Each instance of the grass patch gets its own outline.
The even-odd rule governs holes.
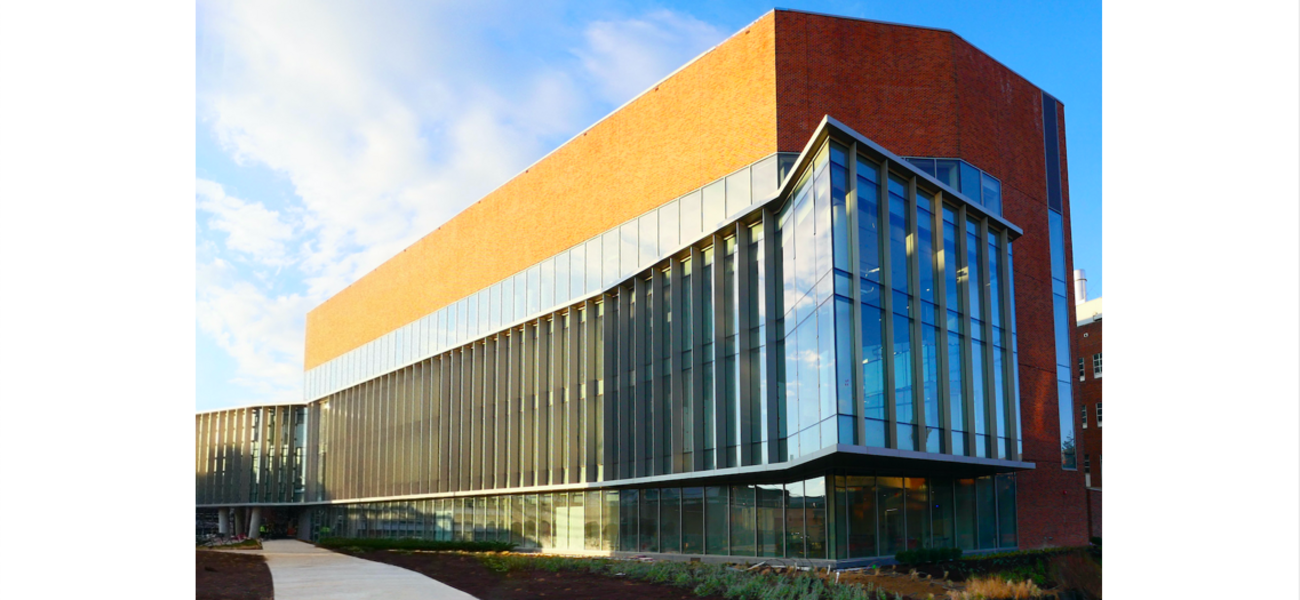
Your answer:
[[[411,538],[392,539],[380,538],[351,538],[331,537],[322,539],[318,542],[319,546],[329,549],[351,552],[359,552],[379,550],[407,550],[485,552],[503,552],[512,550],[517,544],[505,542],[469,541],[439,541]]]

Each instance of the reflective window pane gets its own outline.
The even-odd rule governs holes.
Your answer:
[[[982,203],[992,213],[1000,216],[1002,212],[1001,199],[1001,186],[1000,182],[987,174],[982,174]]]
[[[981,202],[981,172],[971,165],[963,161],[960,164],[960,173],[961,193],[977,204]]]
[[[718,181],[704,187],[702,202],[703,217],[702,224],[705,232],[712,231],[721,223],[726,215],[726,194],[724,181]]]
[[[953,189],[960,191],[959,178],[959,161],[947,159],[938,159],[936,162],[935,178]]]
[[[619,253],[620,247],[618,230],[612,230],[602,235],[603,269],[603,287],[610,287],[620,279],[620,268]]]
[[[619,246],[620,260],[619,279],[625,278],[633,274],[639,268],[640,253],[638,243],[638,222],[634,220],[623,224],[619,229],[620,242]]]
[[[725,181],[726,190],[726,216],[733,216],[749,207],[751,202],[751,176],[748,169],[744,169],[727,177]]]
[[[600,238],[596,238],[586,242],[586,272],[585,293],[592,293],[602,288],[602,265],[601,242]]]
[[[659,250],[658,246],[659,234],[658,212],[654,211],[639,218],[638,224],[639,230],[639,260],[636,268],[653,263],[659,256]]]
[[[777,156],[774,155],[755,164],[751,169],[751,192],[754,200],[766,200],[776,194],[779,184],[777,170]]]
[[[680,245],[679,239],[681,226],[680,221],[679,202],[673,201],[659,209],[659,250],[661,254],[673,251]]]
[[[702,217],[702,194],[699,190],[686,195],[680,199],[681,238],[680,242],[684,244],[696,242],[703,234]]]
[[[574,247],[569,253],[570,258],[569,275],[569,292],[570,298],[579,298],[585,294],[586,262],[586,257],[587,245],[583,244]]]

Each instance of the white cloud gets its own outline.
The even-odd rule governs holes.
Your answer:
[[[585,31],[586,48],[576,51],[586,69],[600,81],[600,88],[605,99],[616,104],[621,104],[647,89],[685,63],[725,38],[725,33],[716,27],[690,16],[663,10],[637,18],[614,21],[599,21],[591,23]]]
[[[199,4],[199,121],[237,164],[265,166],[287,177],[296,196],[276,212],[260,202],[255,190],[240,189],[240,199],[227,195],[222,181],[198,180],[199,209],[209,214],[208,228],[226,233],[225,250],[201,247],[199,325],[239,364],[236,378],[254,391],[278,394],[300,384],[305,313],[464,209],[566,138],[724,37],[716,28],[688,16],[662,10],[639,18],[605,20],[575,27],[545,21],[569,13],[559,2],[526,3],[486,0],[470,4],[379,0],[363,3],[233,1]],[[281,267],[278,281],[236,266],[250,257],[262,265]],[[552,32],[572,31],[567,39]]]
[[[196,315],[200,330],[211,338],[236,361],[238,372],[234,377],[234,382],[248,388],[261,400],[288,401],[301,399],[302,358],[303,354],[302,336],[305,313],[314,302],[297,294],[268,296],[253,283],[239,279],[238,273],[230,264],[218,259],[198,265],[197,280],[199,288]]]
[[[209,228],[227,233],[226,247],[249,256],[258,262],[279,267],[289,263],[285,245],[294,235],[293,227],[282,219],[277,211],[270,210],[258,202],[251,202],[227,195],[220,184],[200,178],[196,180],[197,209],[211,214],[208,224]]]

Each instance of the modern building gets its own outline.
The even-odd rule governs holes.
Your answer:
[[[308,314],[304,403],[198,414],[197,503],[203,515],[226,514],[226,527],[290,518],[302,538],[330,535],[510,540],[542,551],[835,561],[846,564],[922,546],[958,546],[971,551],[1087,543],[1086,502],[1075,449],[1070,236],[1063,106],[1056,99],[949,31],[776,9],[687,64]]]

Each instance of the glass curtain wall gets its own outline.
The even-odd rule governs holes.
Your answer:
[[[900,551],[928,547],[959,547],[967,551],[1016,548],[1016,476],[1009,474],[971,478],[876,477],[837,473],[788,483],[685,488],[654,488],[413,500],[397,502],[336,505],[313,510],[312,540],[320,539],[320,526],[328,523],[334,536],[514,542],[522,548],[561,552],[627,552],[805,559],[842,559],[888,557]]]
[[[919,185],[919,180],[860,153],[854,160],[852,228],[855,232],[858,274],[856,303],[845,297],[846,322],[857,316],[858,327],[837,328],[836,334],[854,342],[842,344],[848,351],[858,349],[862,442],[867,446],[990,458],[1019,458],[1019,414],[1014,361],[1014,307],[1011,303],[1010,235],[999,223]],[[796,326],[796,339],[785,338],[787,370],[798,369],[793,360],[804,355]],[[787,299],[800,295],[799,281],[786,281]],[[805,382],[787,373],[787,388],[803,389]],[[846,391],[836,389],[841,405],[853,408]],[[798,195],[786,210],[797,223]],[[840,443],[855,443],[846,426]],[[786,265],[798,266],[798,260],[785,256]],[[799,317],[798,307],[786,314]]]
[[[924,186],[909,172],[830,140],[815,153],[783,205],[766,217],[733,223],[638,275],[592,297],[332,394],[305,413],[285,407],[240,415],[242,425],[228,431],[226,415],[202,418],[199,435],[217,450],[205,453],[206,485],[229,470],[235,430],[240,432],[238,464],[278,465],[274,472],[248,465],[238,469],[251,498],[301,497],[306,463],[320,479],[312,495],[322,501],[614,480],[795,460],[839,443],[994,458],[1018,458],[1020,449],[1010,237],[1002,225]],[[538,296],[564,297],[599,278],[593,257],[595,245],[543,264],[514,281],[514,303],[527,310],[536,277]],[[652,255],[644,240],[666,243],[664,222],[684,227],[685,203],[675,215],[615,231],[601,260],[624,251]],[[487,331],[511,302],[503,284],[500,302],[457,302],[445,326]],[[703,205],[728,202],[726,184],[701,197],[701,214],[726,213]],[[321,441],[304,447],[297,419],[320,415],[308,428]],[[411,352],[413,342],[401,336],[392,352]]]
[[[306,495],[308,411],[304,405],[248,407],[196,414],[196,504],[302,502]]]
[[[836,335],[851,326],[849,218],[847,213],[848,157],[845,147],[829,143],[819,151],[778,216],[783,275],[782,298],[783,351],[784,414],[786,458],[793,459],[839,443],[852,443],[854,433],[850,337]]]

